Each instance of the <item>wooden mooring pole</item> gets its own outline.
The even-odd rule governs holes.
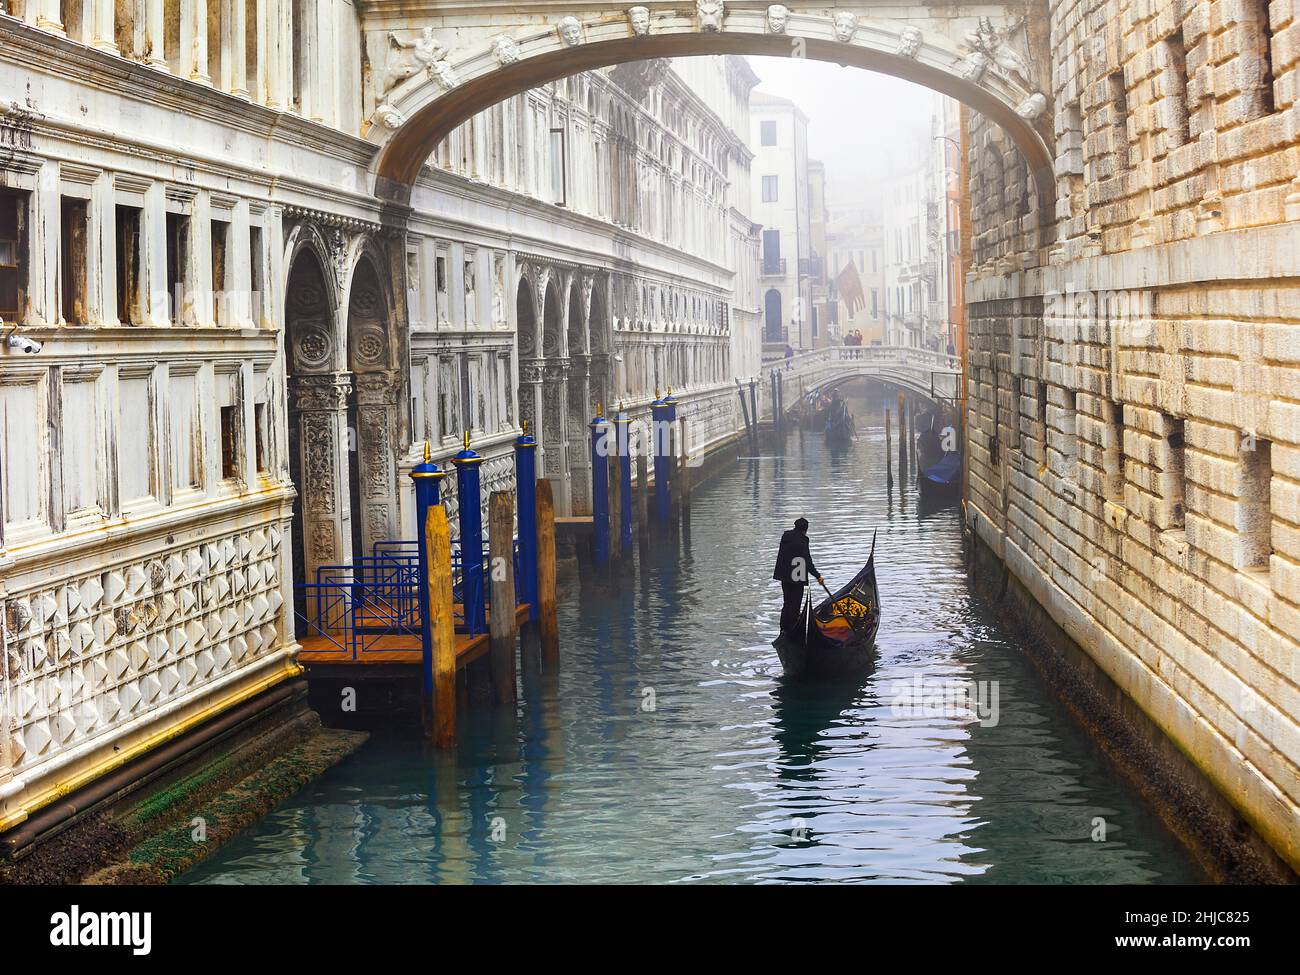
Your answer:
[[[538,618],[543,662],[548,663],[559,662],[559,637],[556,610],[556,550],[554,506],[552,490],[549,480],[542,478],[537,481],[536,495],[538,550]]]
[[[907,411],[904,392],[900,389],[897,395],[898,427],[899,438],[898,455],[899,479],[900,487],[905,483],[907,474],[906,425],[906,415]]]
[[[892,490],[893,480],[891,418],[890,410],[885,407],[884,414],[884,423],[886,446],[886,462],[887,488]]]
[[[456,667],[450,529],[445,508],[441,505],[433,505],[428,510],[424,527],[428,565],[428,603],[432,649],[432,692],[429,700],[426,725],[430,739],[435,747],[448,747],[454,744],[456,735]]]
[[[515,650],[518,636],[515,590],[513,547],[513,501],[509,492],[498,491],[491,493],[489,505],[489,548],[491,572],[491,612],[489,618],[490,646],[490,670],[495,701],[500,704],[513,704],[516,698]]]

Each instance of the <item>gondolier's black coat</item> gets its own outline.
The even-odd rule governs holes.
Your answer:
[[[781,538],[773,578],[784,583],[805,585],[820,575],[812,561],[807,535],[796,529],[785,530]]]
[[[819,575],[810,555],[809,543],[806,534],[795,528],[784,532],[781,539],[773,578],[782,582],[783,604],[781,616],[781,630],[802,643],[804,631],[807,624],[803,619],[803,601],[806,585]]]

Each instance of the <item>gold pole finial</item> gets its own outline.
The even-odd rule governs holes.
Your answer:
[[[528,422],[527,418],[523,418],[521,421],[522,436],[527,436],[528,432]]]
[[[463,445],[466,450],[468,450],[470,446],[470,435],[468,430],[466,430],[463,435]]]
[[[596,414],[598,418],[599,417],[603,416],[603,405],[601,401],[598,401]]]
[[[431,452],[430,443],[427,439],[424,443],[423,455],[423,459],[426,464],[431,460]]]
[[[656,399],[660,399],[660,388],[657,384],[655,390],[655,395]]]
[[[621,413],[625,412],[624,401],[620,399],[618,406],[618,411]]]

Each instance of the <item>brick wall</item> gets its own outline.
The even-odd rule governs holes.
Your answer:
[[[1300,37],[1291,0],[1211,2],[1061,0],[1051,5],[1052,105],[1057,197],[1042,226],[1016,197],[1010,177],[995,194],[992,180],[1024,166],[989,123],[975,116],[970,128],[974,262],[969,289],[968,371],[970,507],[983,537],[1072,638],[1120,685],[1293,867],[1300,867],[1300,222],[1300,196],[1287,207],[1300,159],[1294,107]]]

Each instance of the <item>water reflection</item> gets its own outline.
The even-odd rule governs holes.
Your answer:
[[[1189,882],[1201,877],[1055,701],[973,592],[964,571],[957,510],[918,510],[913,470],[886,490],[882,401],[855,403],[858,437],[846,451],[831,455],[815,432],[792,433],[783,452],[743,460],[694,491],[690,524],[637,543],[632,566],[586,580],[561,607],[563,662],[559,674],[523,669],[517,710],[481,710],[462,717],[460,747],[443,755],[403,736],[382,736],[277,809],[182,882],[872,882]],[[846,581],[863,563],[872,528],[880,528],[877,555],[883,614],[876,668],[848,685],[787,685],[771,643],[779,617],[780,591],[769,578],[778,534],[801,514],[811,519],[813,554],[830,583]],[[927,688],[977,687],[981,681],[999,687],[997,723],[981,723],[972,709],[926,707]],[[1106,841],[1094,842],[1097,820],[1104,821]]]

